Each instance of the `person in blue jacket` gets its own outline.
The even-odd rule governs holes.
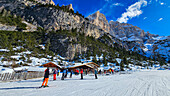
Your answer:
[[[95,79],[98,79],[97,76],[98,73],[96,67],[94,70],[95,75]]]

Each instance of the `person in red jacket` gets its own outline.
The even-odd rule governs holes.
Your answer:
[[[79,75],[79,70],[77,70],[77,75]]]
[[[47,87],[48,87],[47,82],[48,84],[49,76],[49,67],[47,67],[46,71],[45,69],[44,80],[41,87]],[[45,82],[45,86],[44,85]]]
[[[83,79],[83,70],[82,68],[80,72],[81,74],[81,79]]]
[[[56,79],[57,70],[55,68],[53,71],[53,80],[57,80]]]

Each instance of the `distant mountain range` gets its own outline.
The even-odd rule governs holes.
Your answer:
[[[120,23],[116,21],[117,22],[112,21],[108,22],[104,14],[103,14],[98,11],[97,12],[87,17],[88,19],[89,17],[90,22],[95,25],[98,26],[106,32],[111,34],[113,36],[119,39],[123,42],[126,42],[126,49],[134,51],[136,51],[139,53],[148,57],[152,57],[153,59],[156,55],[156,59],[157,58],[159,54],[160,56],[165,58],[168,62],[170,59],[170,36],[161,36],[153,34],[151,34],[148,32],[143,32],[145,31],[136,26],[126,23]],[[131,42],[130,44],[127,42]]]

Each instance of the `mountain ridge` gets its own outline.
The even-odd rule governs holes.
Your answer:
[[[130,41],[137,43],[134,45],[138,45],[137,48],[139,50],[136,50],[137,52],[139,51],[139,53],[144,55],[148,57],[152,57],[153,58],[155,54],[154,54],[156,50],[154,50],[158,45],[162,45],[157,43],[157,42],[161,40],[162,42],[163,40],[166,41],[166,40],[168,41],[163,43],[168,43],[166,44],[170,45],[169,39],[170,40],[169,36],[161,36],[154,34],[148,33],[150,32],[145,32],[140,28],[131,24],[125,23],[121,23],[113,21],[108,22],[107,19],[103,19],[101,20],[98,18],[106,18],[104,14],[103,14],[98,11],[97,12],[93,14],[88,16],[87,18],[89,18],[90,22],[101,28],[109,33],[113,36],[123,41]],[[158,47],[157,52],[160,54],[168,61],[170,60],[170,55],[169,57],[170,51],[169,53],[169,48],[168,46],[164,46],[164,48],[162,48],[163,46],[159,49]],[[129,47],[132,46],[127,44],[129,46],[128,49],[133,51],[134,47]],[[150,47],[154,47],[148,49],[147,45],[149,44],[153,46]],[[100,24],[106,24],[107,27],[103,27],[102,25],[98,25]],[[158,52],[158,50],[163,50],[166,52]],[[100,16],[102,17],[99,17]],[[161,39],[158,39],[159,38]]]

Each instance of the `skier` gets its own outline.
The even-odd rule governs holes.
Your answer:
[[[81,79],[83,79],[83,70],[82,68],[80,72],[81,74]]]
[[[114,74],[114,70],[112,68],[112,74]]]
[[[67,78],[67,74],[68,70],[67,69],[63,72],[65,72],[65,74],[64,78]]]
[[[77,71],[77,75],[79,75],[79,70],[75,70]]]
[[[87,76],[87,70],[86,68],[85,73]]]
[[[41,87],[49,87],[47,84],[49,79],[49,67],[47,67],[46,71],[45,69],[44,80]],[[44,85],[45,82],[45,86]]]
[[[57,80],[56,79],[57,70],[55,68],[53,71],[53,80]]]
[[[97,77],[97,72],[98,74],[97,69],[94,69],[95,77],[95,79],[99,79]]]
[[[72,78],[72,75],[73,71],[71,69],[70,71],[70,78]]]
[[[99,74],[101,74],[101,68],[99,71]]]
[[[64,80],[64,69],[61,69],[62,75],[61,80]]]
[[[111,73],[111,68],[109,71],[110,75]]]
[[[58,68],[57,70],[57,76],[61,75],[60,74],[60,70]]]

